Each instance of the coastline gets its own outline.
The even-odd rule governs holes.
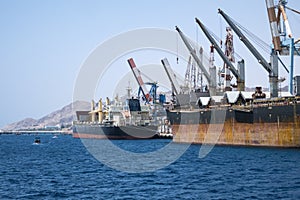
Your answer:
[[[5,135],[13,134],[17,135],[28,134],[53,134],[68,135],[72,135],[72,130],[66,130],[50,131],[46,130],[44,131],[40,130],[36,131],[28,130],[24,130],[20,131],[16,130],[17,131],[11,130],[13,131],[2,131],[1,130],[0,135],[5,134],[3,135],[7,134]]]

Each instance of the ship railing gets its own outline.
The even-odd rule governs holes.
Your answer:
[[[73,121],[73,125],[85,125],[90,124],[92,125],[103,124],[97,121],[94,122],[90,121]]]
[[[267,101],[255,102],[253,105],[253,107],[264,107],[279,106],[289,105],[293,105],[298,102],[296,102],[288,100],[282,100],[278,101]]]
[[[224,105],[212,105],[208,107],[211,109],[222,110],[222,109],[231,107],[231,105],[230,104],[226,104]]]

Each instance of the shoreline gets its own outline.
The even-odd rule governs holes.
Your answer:
[[[0,132],[0,135],[9,135],[16,134],[14,135],[30,134],[57,134],[68,135],[72,135],[72,131],[68,130],[67,131],[63,130],[56,131],[52,131],[44,130],[46,131],[40,130],[33,131],[31,130],[24,130],[20,131],[4,131]]]

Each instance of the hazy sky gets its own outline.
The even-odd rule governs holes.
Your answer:
[[[28,0],[24,1],[8,0],[10,1],[0,0],[0,25],[1,29],[0,38],[0,66],[1,70],[0,87],[1,96],[0,113],[0,127],[27,117],[39,118],[71,102],[75,80],[82,64],[92,51],[99,45],[112,37],[130,30],[148,27],[155,27],[172,30],[177,24],[185,34],[199,43],[208,51],[209,44],[202,32],[196,25],[194,18],[197,17],[218,36],[224,38],[226,23],[216,11],[219,7],[234,19],[266,42],[271,43],[270,31],[265,4],[264,0],[241,1],[233,0],[225,0],[169,1],[163,0],[141,1],[127,1],[71,0]],[[246,60],[246,85],[250,86],[261,85],[268,87],[268,79],[265,71],[239,41],[235,38],[235,50]],[[292,30],[296,38],[300,38],[300,30],[295,28],[300,26],[300,16],[290,13],[289,18],[292,24]],[[300,10],[300,4],[298,0],[290,0],[288,6]],[[148,63],[140,58],[139,62],[144,65]],[[296,65],[296,73],[300,73]],[[289,77],[282,72],[282,76]],[[127,67],[128,73],[131,69]],[[159,63],[160,61],[152,60]]]

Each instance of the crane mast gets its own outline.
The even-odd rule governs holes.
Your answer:
[[[229,17],[228,15],[224,13],[221,9],[218,9],[218,13],[221,14],[221,15],[234,31],[238,36],[239,38],[256,58],[258,61],[265,69],[269,74],[270,89],[271,97],[278,97],[278,58],[275,52],[272,52],[271,57],[271,65],[268,63],[258,51],[250,42],[238,28],[235,24]]]
[[[187,39],[179,28],[176,25],[176,30],[177,30],[179,34],[189,51],[192,56],[197,63],[198,66],[200,67],[204,74],[207,79],[208,82],[211,83],[211,78],[209,74],[198,57],[196,54],[195,49],[194,50],[190,44]]]
[[[185,81],[185,86],[186,88],[190,88],[190,68],[192,60],[191,61],[192,58],[190,54],[188,61],[187,68],[186,66]]]
[[[197,79],[197,84],[200,86],[200,90],[202,93],[203,89],[203,77],[202,73],[203,74],[201,70],[199,68],[198,70]],[[199,52],[200,58],[200,60],[203,64],[203,49],[201,46]]]
[[[148,90],[147,89],[145,84],[141,77],[141,75],[139,71],[136,66],[135,62],[134,62],[133,58],[131,58],[127,60],[136,79],[144,97],[146,102],[149,103],[150,99],[150,94],[145,92]]]
[[[210,72],[210,74],[209,74],[196,54],[196,51],[192,47],[185,36],[180,29],[176,26],[176,30],[177,30],[181,38],[185,44],[193,58],[194,59],[208,81],[211,95],[215,95],[216,93],[216,71],[215,66],[209,68]]]
[[[191,70],[191,78],[190,76],[191,80],[190,79],[191,83],[191,87],[193,91],[195,91],[197,86],[196,79],[196,75],[197,77],[196,72],[196,68],[194,60],[192,61]]]
[[[278,6],[278,15],[280,16],[281,13],[282,15],[285,27],[286,34],[287,34],[289,38],[292,38],[292,33],[288,20],[285,10],[284,6],[286,3],[286,1],[280,1],[279,5]]]
[[[250,51],[257,59],[260,64],[263,65],[263,66],[269,73],[272,72],[272,69],[270,65],[269,64],[257,50],[244,35],[225,13],[220,9],[218,9],[219,13],[226,21],[239,37],[239,38],[246,46]]]
[[[173,90],[174,88],[175,95],[178,95],[180,91],[180,87],[177,81],[176,76],[171,67],[167,59],[168,58],[165,58],[161,60],[163,66],[171,83]]]
[[[245,81],[243,77],[243,76],[240,75],[239,70],[238,72],[225,54],[224,54],[222,50],[214,39],[209,33],[205,26],[204,25],[199,19],[195,18],[197,23],[200,27],[206,36],[218,53],[223,60],[225,62],[229,69],[233,74],[236,78],[237,80],[238,88],[241,92],[242,91],[245,89]]]
[[[275,8],[273,0],[266,0],[266,3],[268,15],[270,26],[272,36],[272,40],[274,45],[274,49],[277,51],[281,51],[280,34],[279,35],[277,20],[275,12]]]
[[[285,9],[287,8],[291,10],[300,14],[298,11],[291,9],[286,6],[288,0],[279,0],[278,5],[274,6],[274,0],[265,0],[267,9],[270,26],[272,37],[273,49],[281,55],[290,56],[290,67],[289,74],[289,92],[293,95],[294,63],[294,55],[300,55],[299,51],[300,49],[300,45],[296,43],[300,40],[295,42],[292,33],[287,16]],[[277,16],[276,13],[276,8],[277,10]]]
[[[210,49],[210,53],[209,62],[209,66],[212,67],[214,66],[214,48],[211,44]]]

